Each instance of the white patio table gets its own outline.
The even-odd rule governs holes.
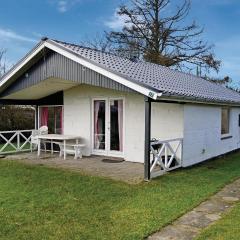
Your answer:
[[[38,156],[40,156],[41,148],[40,149],[41,144],[41,140],[50,140],[51,144],[51,151],[53,154],[53,144],[52,144],[54,140],[61,141],[63,142],[64,148],[64,161],[66,158],[66,141],[69,140],[76,140],[76,143],[77,145],[81,137],[79,136],[68,135],[58,134],[46,134],[44,135],[39,135],[37,136],[38,140]]]

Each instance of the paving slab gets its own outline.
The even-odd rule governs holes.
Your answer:
[[[94,156],[84,157],[80,159],[75,160],[73,156],[69,155],[66,160],[59,157],[59,154],[54,154],[44,153],[38,158],[36,152],[32,153],[24,153],[11,155],[7,155],[2,161],[7,160],[13,160],[33,165],[44,165],[52,167],[57,168],[74,171],[75,172],[80,172],[84,174],[95,176],[99,176],[129,183],[130,184],[137,184],[143,181],[144,177],[144,165],[140,163],[135,163],[126,161],[118,162],[119,158],[111,158],[111,160],[116,160],[116,162],[109,163],[101,160],[105,159],[110,157],[102,156]]]
[[[226,186],[220,191],[211,197],[189,212],[185,214],[179,218],[170,225],[167,226],[160,231],[155,233],[147,238],[149,240],[191,240],[195,238],[201,231],[221,218],[223,213],[224,213],[234,206],[236,203],[240,201],[240,178],[234,182]]]

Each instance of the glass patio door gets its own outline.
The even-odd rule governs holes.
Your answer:
[[[109,144],[109,151],[115,152],[115,153],[124,151],[123,150],[123,101],[121,98],[120,100],[116,99],[110,99],[109,104],[110,102],[109,111],[110,115],[109,124],[110,125],[109,129],[110,133]]]
[[[123,99],[100,99],[93,101],[93,153],[100,154],[112,156],[119,156],[123,154]]]
[[[106,101],[104,100],[94,100],[94,107],[93,105],[94,111],[94,118],[93,122],[94,126],[94,133],[93,137],[94,141],[94,150],[101,151],[106,151]]]

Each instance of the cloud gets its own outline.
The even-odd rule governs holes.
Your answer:
[[[54,5],[55,6],[56,6],[57,11],[61,13],[64,13],[71,9],[72,7],[81,2],[81,0],[49,0],[49,3]]]
[[[6,59],[6,63],[7,67],[11,66],[24,56],[37,42],[37,40],[33,36],[31,33],[30,37],[19,33],[11,29],[5,28],[0,26],[0,49],[5,49],[6,51],[6,56],[5,54]]]
[[[32,35],[38,39],[40,39],[45,36],[41,33],[37,32],[33,31],[35,32],[31,32]]]
[[[24,42],[35,43],[36,41],[35,39],[21,35],[9,29],[0,28],[0,37],[1,41],[7,41],[12,40]]]
[[[118,15],[118,9],[119,11],[118,7],[116,10],[115,8],[115,11],[113,15],[109,20],[105,21],[104,20],[104,25],[111,29],[116,30],[118,30],[122,29],[125,24],[126,26],[126,23],[125,23],[127,19],[127,17],[121,16]]]
[[[68,6],[68,2],[66,1],[59,1],[58,3],[58,7],[57,7],[59,12],[63,13],[67,11]]]

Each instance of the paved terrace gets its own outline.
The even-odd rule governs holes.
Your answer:
[[[6,156],[5,159],[17,161],[35,165],[44,165],[56,168],[64,169],[91,175],[95,176],[99,176],[113,179],[119,181],[123,181],[132,184],[137,184],[143,181],[144,173],[144,168],[143,164],[123,161],[119,162],[117,158],[112,158],[100,156],[83,157],[82,159],[74,160],[73,156],[69,155],[65,161],[63,158],[59,158],[58,154],[52,155],[48,153],[42,153],[40,157],[37,157],[37,155],[34,151],[34,153],[25,153],[10,155]],[[101,161],[106,158],[115,161],[110,163]]]

